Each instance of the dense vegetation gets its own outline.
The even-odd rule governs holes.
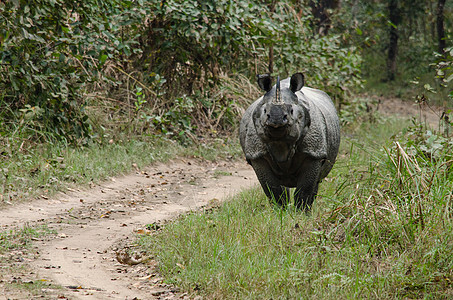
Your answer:
[[[239,2],[227,0],[210,1],[150,0],[26,1],[0,1],[0,196],[4,200],[30,196],[28,190],[36,192],[71,183],[80,183],[111,174],[94,170],[126,171],[129,159],[137,161],[131,153],[145,153],[161,140],[152,141],[158,136],[171,139],[182,145],[194,144],[204,148],[206,139],[219,138],[217,145],[234,143],[238,121],[245,107],[259,95],[255,82],[256,74],[268,72],[282,77],[297,71],[305,72],[307,85],[327,91],[338,105],[343,124],[354,122],[360,111],[369,109],[369,99],[352,97],[357,92],[392,94],[422,103],[436,103],[445,107],[441,122],[450,128],[451,121],[453,65],[452,28],[452,3],[448,2],[439,10],[440,1],[397,2],[398,24],[390,22],[389,15],[396,1],[290,1],[252,0]],[[66,163],[79,160],[78,155],[86,150],[85,146],[90,147],[88,151],[109,153],[117,149],[122,160],[113,167],[89,166],[89,161],[77,167],[66,167]],[[397,34],[396,59],[389,63],[390,36]],[[389,64],[396,68],[391,77],[387,71]],[[142,150],[129,149],[143,144]],[[153,161],[151,157],[141,160],[145,162]]]
[[[241,99],[248,82],[259,72],[266,72],[269,46],[274,48],[274,65],[280,74],[302,69],[307,72],[312,85],[322,86],[338,95],[360,83],[358,77],[360,57],[352,46],[342,45],[342,36],[336,34],[313,39],[313,34],[308,29],[309,15],[296,5],[286,1],[274,6],[274,13],[269,11],[268,5],[259,1],[242,2],[222,1],[144,1],[94,0],[74,3],[73,1],[11,1],[0,5],[2,19],[0,56],[1,60],[0,81],[3,130],[21,131],[28,137],[44,141],[57,139],[76,144],[85,144],[91,140],[100,140],[107,134],[112,134],[105,126],[120,125],[113,128],[140,133],[147,131],[183,135],[206,129],[216,130],[228,128],[235,124],[246,99]],[[114,123],[101,119],[103,114],[108,114]]]
[[[173,139],[184,145],[198,143],[209,137],[227,138],[236,128],[243,109],[259,94],[254,83],[256,74],[267,72],[285,77],[295,71],[304,71],[307,85],[326,90],[338,105],[343,124],[354,121],[357,111],[369,105],[350,96],[357,92],[393,94],[422,103],[435,103],[445,107],[442,122],[449,126],[451,119],[453,70],[452,19],[452,3],[444,1],[329,1],[270,1],[254,0],[238,2],[229,0],[206,1],[150,0],[30,1],[16,1],[0,2],[0,116],[1,194],[17,189],[24,177],[50,173],[51,166],[58,170],[64,150],[50,155],[49,144],[65,149],[67,145],[106,147],[133,139],[147,141],[157,136]],[[67,174],[66,169],[61,181],[73,181],[84,174]],[[55,176],[47,175],[42,178],[46,186]],[[44,156],[45,163],[35,161]],[[361,89],[365,81],[366,90]]]
[[[362,84],[361,70],[372,83],[377,79],[401,78],[407,81],[431,73],[430,64],[451,60],[451,4],[447,3],[442,11],[443,20],[443,53],[435,57],[437,30],[427,27],[438,15],[435,1],[371,1],[245,1],[239,2],[227,0],[209,1],[151,1],[92,0],[78,2],[60,0],[56,1],[8,1],[0,3],[0,108],[0,132],[5,136],[38,142],[61,140],[76,145],[107,141],[120,131],[136,134],[161,134],[177,137],[186,142],[201,132],[224,130],[236,126],[238,117],[245,104],[251,100],[247,98],[256,74],[268,72],[284,76],[298,70],[305,71],[308,85],[325,89],[340,104],[348,95]],[[390,34],[398,34],[398,61],[386,62]],[[440,65],[443,73],[437,73],[447,82],[451,81],[451,66]],[[390,63],[394,71],[388,78],[380,76]],[[389,18],[394,8],[398,19],[392,23]],[[395,2],[397,7],[390,7],[391,2]]]

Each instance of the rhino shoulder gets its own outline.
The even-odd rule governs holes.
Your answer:
[[[308,87],[303,87],[297,94],[299,99],[308,102],[312,103],[319,108],[324,111],[332,111],[336,116],[336,111],[335,106],[332,101],[328,94],[321,90]]]
[[[263,156],[267,153],[266,146],[260,138],[256,130],[253,118],[253,113],[261,101],[262,97],[257,100],[247,109],[242,118],[240,124],[240,128],[239,132],[240,136],[240,143],[243,150],[248,161],[256,159]]]
[[[339,135],[339,122],[335,107],[329,96],[324,92],[320,90],[307,87],[304,87],[298,94],[299,101],[308,108],[310,116],[311,122],[310,126],[304,137],[299,143],[298,148],[302,152],[309,155],[314,158],[319,159],[324,159],[330,156],[329,153],[333,143],[337,140],[336,135]]]
[[[309,107],[311,123],[303,138],[301,138],[299,142],[297,147],[298,151],[308,155],[313,158],[318,159],[326,159],[328,150],[327,147],[327,138],[326,127],[324,122],[324,118],[322,114],[317,107],[313,107],[312,103],[307,103],[308,108]]]

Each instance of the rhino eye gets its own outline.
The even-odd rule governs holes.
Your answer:
[[[267,110],[265,108],[264,111],[265,115],[267,112]]]
[[[290,112],[292,115],[294,111],[293,110],[292,108]]]

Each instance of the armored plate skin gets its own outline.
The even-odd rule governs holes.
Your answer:
[[[327,176],[334,164],[337,156],[340,143],[340,124],[334,104],[328,95],[323,91],[303,86],[304,80],[302,73],[297,73],[288,78],[279,82],[272,86],[270,76],[261,74],[258,78],[258,84],[267,93],[251,104],[243,115],[240,125],[240,142],[248,163],[251,164],[266,195],[281,205],[287,204],[288,188],[296,188],[295,195],[295,204],[299,209],[310,210],[317,192],[320,180]]]

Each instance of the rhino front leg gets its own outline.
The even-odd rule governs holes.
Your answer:
[[[251,162],[251,164],[264,191],[269,200],[276,203],[281,206],[286,206],[289,200],[290,195],[289,193],[289,189],[285,187],[280,184],[280,180],[274,175],[268,163],[265,159],[258,159]]]
[[[295,204],[297,208],[308,212],[311,208],[315,198],[318,190],[318,186],[320,178],[320,174],[322,165],[322,160],[308,160],[303,164],[301,176],[298,182],[294,196],[295,200]]]
[[[283,186],[271,186],[268,184],[260,181],[260,183],[266,195],[271,202],[271,203],[275,203],[280,206],[285,207],[289,202],[290,198],[289,189]]]

